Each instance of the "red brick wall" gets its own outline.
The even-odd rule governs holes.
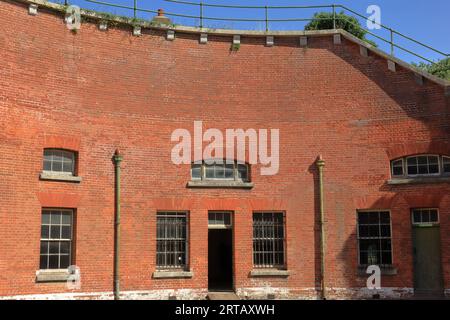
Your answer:
[[[77,35],[66,29],[61,16],[40,9],[38,16],[29,16],[25,6],[0,0],[0,46],[2,50],[0,83],[0,296],[65,292],[65,285],[35,283],[35,272],[38,268],[41,208],[47,206],[76,207],[76,264],[81,268],[83,293],[112,291],[113,251],[114,184],[112,156],[117,147],[123,152],[122,198],[121,290],[142,290],[207,287],[207,210],[232,210],[235,214],[234,238],[235,284],[236,288],[269,286],[296,289],[315,287],[319,278],[320,265],[319,256],[316,157],[321,153],[326,162],[325,177],[328,287],[364,287],[366,279],[357,277],[356,209],[392,209],[394,262],[399,275],[381,278],[383,287],[413,287],[410,212],[411,207],[439,207],[441,217],[442,259],[446,288],[450,288],[450,188],[448,184],[389,186],[389,159],[412,150],[431,152],[447,150],[450,133],[449,99],[445,97],[443,87],[426,80],[423,87],[415,83],[413,73],[398,66],[397,73],[388,71],[386,60],[372,54],[368,59],[360,56],[358,46],[344,39],[342,45],[333,45],[332,36],[309,38],[308,49],[298,47],[298,37],[276,38],[276,47],[264,47],[264,38],[243,37],[239,52],[230,53],[231,37],[210,36],[207,45],[198,44],[198,35],[177,34],[175,42],[166,41],[163,33],[144,29],[142,37],[132,37],[130,28],[113,28],[101,33],[95,24],[84,23]],[[192,130],[194,120],[202,120],[205,128],[280,129],[280,170],[277,176],[260,176],[258,164],[252,167],[254,186],[253,190],[188,189],[189,166],[171,164],[171,132],[178,127]],[[185,280],[152,280],[155,263],[156,210],[188,210],[190,214],[190,257],[194,278]],[[252,210],[284,210],[287,217],[287,262],[291,275],[286,279],[249,279],[252,268]],[[45,147],[63,147],[78,151],[80,183],[39,181]]]

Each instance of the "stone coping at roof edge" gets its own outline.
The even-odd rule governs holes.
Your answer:
[[[360,39],[348,32],[342,29],[329,30],[297,31],[263,31],[204,28],[176,25],[156,25],[146,21],[136,20],[132,18],[111,15],[106,17],[101,13],[90,10],[81,9],[81,16],[93,20],[114,22],[117,24],[128,25],[157,30],[172,30],[179,33],[200,34],[204,33],[213,35],[226,36],[230,36],[237,35],[251,37],[262,37],[269,36],[284,37],[305,36],[309,37],[324,36],[328,36],[336,34],[340,34],[345,38],[350,41],[366,48],[372,52],[380,56],[397,64],[402,67],[444,87],[446,96],[450,96],[450,81],[435,76],[423,70],[419,69],[408,63],[398,58],[394,57],[383,51]],[[0,1],[17,2],[27,4],[35,4],[39,7],[45,8],[52,11],[61,12],[65,12],[66,6],[44,0],[0,0]]]

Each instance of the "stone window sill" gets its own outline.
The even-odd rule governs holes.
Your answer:
[[[49,269],[47,270],[38,270],[36,273],[36,282],[66,282],[69,278],[70,274],[68,270],[69,269]]]
[[[252,189],[254,186],[254,184],[250,182],[245,182],[232,180],[226,181],[228,180],[192,180],[187,183],[187,187],[190,188],[225,188],[248,189]]]
[[[193,276],[193,272],[191,271],[154,271],[152,277],[155,279],[160,279],[179,278],[192,278]]]
[[[271,269],[255,269],[250,272],[250,276],[253,277],[288,277],[290,274],[291,273],[287,270]]]
[[[399,185],[418,184],[431,184],[446,183],[450,183],[450,177],[446,176],[443,177],[426,177],[404,178],[395,178],[387,181],[388,186],[389,185]]]
[[[78,183],[82,181],[82,178],[78,176],[73,176],[68,174],[64,174],[47,172],[41,172],[40,175],[40,180],[48,180],[57,181],[74,182]]]
[[[380,266],[381,271],[381,275],[397,275],[397,268],[396,268],[393,266],[386,265],[384,266]],[[358,276],[368,277],[371,274],[366,273],[368,266],[360,265],[357,270]]]

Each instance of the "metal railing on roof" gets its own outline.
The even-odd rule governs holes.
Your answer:
[[[366,21],[371,21],[372,23],[389,32],[389,40],[369,30],[349,19],[344,21],[357,27],[361,27],[366,33],[390,46],[390,55],[395,57],[395,49],[398,49],[430,63],[434,64],[437,62],[423,56],[414,51],[399,44],[397,38],[408,41],[439,56],[442,59],[449,58],[450,54],[443,52],[399,32],[383,24],[378,23],[359,13],[342,5],[337,4],[325,5],[293,6],[268,6],[246,5],[214,4],[202,2],[196,2],[181,0],[163,0],[167,2],[194,7],[198,7],[198,15],[193,15],[170,12],[164,12],[165,16],[193,19],[200,21],[196,27],[205,28],[205,21],[259,22],[264,23],[266,32],[270,30],[271,23],[290,22],[308,22],[318,20],[329,20],[329,18],[309,17],[311,18],[269,18],[270,11],[275,10],[308,9],[329,9],[333,17],[333,29],[335,29],[339,20],[346,19],[340,17],[337,13],[338,9],[352,14]],[[264,14],[264,18],[238,18],[228,17],[208,16],[204,14],[204,10],[209,7],[213,8],[240,9],[248,9],[262,11]],[[84,1],[101,5],[129,10],[133,10],[133,17],[137,18],[137,12],[158,14],[157,10],[144,9],[138,7],[138,0],[133,0],[133,6],[129,6],[94,0],[84,0]],[[67,6],[69,0],[64,0]]]

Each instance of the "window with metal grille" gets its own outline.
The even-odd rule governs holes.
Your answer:
[[[418,225],[438,224],[439,222],[439,218],[438,209],[412,209],[412,220],[413,224]]]
[[[55,149],[45,149],[44,151],[43,170],[49,172],[53,172],[74,175],[75,171],[75,153],[70,151]]]
[[[40,269],[63,269],[68,268],[71,264],[72,256],[72,242],[73,220],[73,210],[47,209],[42,210],[41,236],[40,245]]]
[[[260,268],[285,268],[285,237],[284,212],[255,212],[253,215],[253,262],[255,267]]]
[[[212,160],[203,162],[196,162],[191,165],[191,176],[193,180],[236,180],[245,182],[249,182],[249,167],[247,164],[236,161],[229,163],[225,160],[218,159],[213,161]]]
[[[391,227],[390,213],[389,211],[363,211],[358,213],[358,232],[359,254],[359,265],[392,265],[392,259]]]
[[[188,241],[187,240],[187,212],[157,212],[157,251],[156,264],[159,269],[164,269],[166,268],[170,269],[179,268],[179,269],[186,268],[187,264]]]

